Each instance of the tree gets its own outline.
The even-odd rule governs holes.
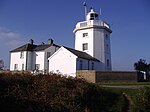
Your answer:
[[[4,61],[2,60],[0,60],[0,70],[3,70],[4,66]]]
[[[150,63],[148,64],[147,65],[146,60],[142,59],[141,58],[138,62],[134,63],[134,66],[135,70],[139,71],[143,71],[147,73],[148,72],[150,71]]]

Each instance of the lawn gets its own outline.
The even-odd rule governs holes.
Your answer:
[[[150,82],[112,82],[108,83],[100,83],[98,84],[103,85],[116,86],[128,86],[141,85],[146,85],[150,86]]]

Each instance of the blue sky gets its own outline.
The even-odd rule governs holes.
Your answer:
[[[84,1],[87,3],[89,10],[91,6],[94,7],[95,11],[99,12],[101,7],[102,13],[100,18],[110,24],[113,32],[111,36],[111,42],[112,62],[113,70],[133,70],[133,64],[141,58],[145,59],[150,63],[150,0],[4,0],[0,0],[0,59],[3,59],[8,69],[9,65],[9,51],[21,45],[25,44],[32,38],[36,44],[40,44],[42,42],[47,42],[47,38],[53,38],[56,44],[63,45],[74,48],[74,37],[73,30],[77,22],[84,20],[84,9],[83,5],[82,5]]]

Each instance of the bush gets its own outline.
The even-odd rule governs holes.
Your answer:
[[[0,110],[1,112],[5,111],[14,111],[29,112],[33,111],[46,112],[83,112],[87,111],[94,112],[110,112],[108,111],[115,112],[121,112],[121,109],[115,106],[120,98],[120,95],[109,91],[102,88],[94,84],[91,84],[81,79],[71,78],[62,77],[61,75],[52,74],[48,75],[36,75],[36,76],[24,74],[19,75],[18,73],[14,74],[0,74]]]
[[[141,89],[140,89],[138,94],[136,95],[134,100],[135,106],[135,107],[134,111],[137,112],[150,112],[150,87],[146,87]]]

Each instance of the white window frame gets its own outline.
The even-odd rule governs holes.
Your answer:
[[[18,70],[18,64],[14,64],[14,70]]]
[[[24,64],[22,64],[22,70],[24,70]]]
[[[88,33],[83,33],[83,37],[88,37]]]
[[[23,59],[24,57],[24,52],[22,50],[20,53],[20,58]]]
[[[88,43],[83,43],[82,47],[83,49],[83,51],[88,50]]]
[[[40,68],[40,64],[35,64],[35,70],[39,70]]]

